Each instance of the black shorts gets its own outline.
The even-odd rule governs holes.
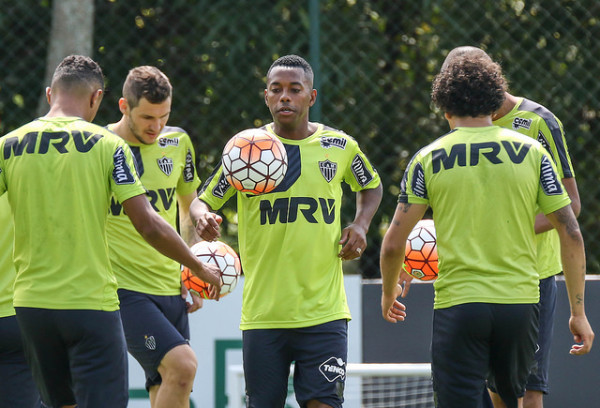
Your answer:
[[[535,362],[527,381],[526,389],[531,390],[540,391],[547,394],[549,390],[549,384],[548,380],[550,357],[550,350],[553,336],[554,320],[556,305],[557,290],[555,277],[553,276],[540,280],[540,304],[539,332],[537,342],[538,346],[535,353]]]
[[[120,309],[128,350],[131,354],[140,364],[144,370],[146,378],[146,389],[149,390],[151,386],[161,384],[162,379],[157,369],[165,355],[176,346],[189,343],[190,333],[186,302],[180,295],[170,296],[156,296],[123,289],[119,289]]]
[[[288,329],[256,329],[243,331],[243,361],[246,386],[247,408],[283,407],[287,396],[288,380],[291,362],[295,362],[294,377],[294,389],[299,406],[304,408],[309,400],[316,400],[336,408],[342,407],[347,357],[347,319],[330,322],[311,327]]]
[[[76,404],[81,407],[92,408],[103,408],[107,407],[126,408],[128,401],[128,378],[126,346],[119,311],[110,312],[93,310],[58,310],[17,307],[16,314],[23,338],[25,353],[44,404],[49,407],[59,407]]]
[[[21,335],[15,315],[6,317],[0,318],[0,408],[16,407],[25,408],[39,408],[42,404],[29,367],[25,358]]]
[[[498,393],[508,408],[517,407],[517,399],[524,395],[526,379],[532,366],[537,337],[539,312],[539,304],[504,304],[468,303],[434,311],[432,345],[432,367],[434,394],[439,408],[475,408],[480,406],[487,379],[491,389]]]

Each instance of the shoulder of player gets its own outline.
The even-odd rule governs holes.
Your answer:
[[[185,137],[189,138],[189,134],[183,129],[179,127],[175,126],[165,126],[161,132],[161,133],[159,137],[167,137],[174,138],[178,137],[181,138],[185,138]]]
[[[543,105],[537,102],[524,98],[523,98],[514,116],[519,117],[525,115],[529,119],[530,119],[538,125],[545,125],[549,127],[552,127],[554,123],[560,124],[561,123],[557,116],[549,109]]]
[[[321,125],[320,131],[318,131],[317,138],[324,147],[334,145],[345,148],[348,145],[353,145],[358,147],[359,143],[355,138],[348,134],[344,131],[330,126],[325,125]]]

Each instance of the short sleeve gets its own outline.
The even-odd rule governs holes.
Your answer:
[[[223,172],[221,162],[214,168],[214,169],[211,175],[204,184],[199,194],[198,198],[206,203],[214,210],[221,208],[231,197],[237,193],[237,192],[227,181]]]
[[[131,150],[128,145],[123,142],[121,143],[116,143],[112,152],[112,161],[110,179],[111,189],[115,195],[118,201],[123,202],[128,199],[137,195],[144,194],[146,191],[138,177],[135,167]]]
[[[429,205],[429,199],[427,189],[424,167],[418,152],[410,161],[404,174],[400,187],[401,191],[398,197],[398,203],[424,204]]]
[[[570,204],[571,201],[559,177],[554,163],[547,154],[543,153],[541,156],[540,165],[540,176],[538,194],[538,203],[539,207],[544,214],[548,214],[566,206]]]
[[[184,155],[183,160],[184,160],[182,173],[177,185],[177,193],[181,195],[186,195],[196,191],[200,183],[195,163],[196,163],[195,151],[189,135],[185,134],[181,139],[183,142]]]
[[[361,150],[355,140],[352,140],[351,145],[352,149],[350,149],[351,154],[349,166],[347,166],[344,176],[344,181],[350,186],[352,191],[355,192],[366,189],[372,189],[378,187],[381,182],[379,175],[366,156]]]

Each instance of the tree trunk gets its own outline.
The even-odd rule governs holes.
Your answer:
[[[65,57],[72,54],[91,56],[93,44],[94,18],[94,0],[54,0],[52,6],[52,20],[49,45],[46,62],[46,71],[44,81],[44,91],[38,104],[38,116],[44,115],[48,110],[45,94],[45,88],[50,85],[53,73],[56,67],[62,60]]]

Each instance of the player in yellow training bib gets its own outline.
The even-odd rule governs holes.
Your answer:
[[[75,406],[90,408],[125,408],[128,402],[127,353],[117,294],[117,281],[110,266],[106,228],[111,193],[120,202],[140,234],[158,250],[189,267],[193,272],[214,285],[213,296],[218,296],[220,281],[218,268],[200,262],[171,226],[152,210],[136,172],[130,147],[112,132],[89,122],[95,117],[103,96],[104,82],[101,68],[88,57],[73,55],[65,58],[55,70],[51,85],[45,92],[51,108],[47,115],[31,122],[0,138],[0,195],[7,193],[14,224],[14,262],[16,273],[13,302],[24,345],[25,354],[43,403],[52,407]]]
[[[379,176],[361,150],[356,140],[344,133],[319,123],[309,122],[309,109],[316,100],[312,68],[302,57],[290,55],[277,59],[268,70],[265,99],[274,121],[263,129],[280,138],[286,148],[288,159],[288,169],[283,181],[270,193],[259,195],[240,193],[228,184],[219,165],[204,186],[198,200],[192,204],[191,212],[201,238],[210,240],[219,236],[218,227],[221,217],[209,211],[219,209],[229,199],[236,196],[238,210],[240,255],[245,276],[241,322],[240,327],[243,332],[243,355],[248,407],[284,407],[290,364],[295,361],[294,389],[300,406],[324,407],[342,407],[347,357],[347,322],[350,318],[343,282],[342,260],[357,258],[366,247],[366,232],[381,200],[382,190]],[[346,183],[357,195],[357,210],[354,222],[342,230],[340,219],[342,199],[342,183]]]
[[[435,293],[432,342],[432,373],[436,405],[447,408],[479,408],[486,382],[497,392],[496,399],[508,407],[521,406],[527,379],[535,353],[539,316],[539,294],[534,223],[538,209],[544,213],[559,233],[572,316],[569,324],[575,340],[584,343],[572,345],[571,354],[587,354],[591,349],[594,335],[586,316],[583,302],[585,282],[585,260],[583,242],[569,199],[547,150],[535,139],[492,125],[492,115],[503,104],[506,85],[500,66],[488,58],[468,55],[450,59],[433,81],[432,101],[442,110],[452,130],[416,153],[406,169],[394,218],[383,240],[381,252],[381,268],[383,281],[381,306],[383,318],[393,323],[402,319],[403,306],[396,300],[403,290],[398,284],[408,234],[430,205],[436,228],[440,273],[434,284]]]
[[[187,313],[197,310],[203,301],[192,291],[193,305],[186,304],[187,290],[182,289],[180,264],[159,253],[140,236],[125,213],[117,197],[112,196],[107,230],[111,263],[117,279],[121,313],[128,349],[144,369],[152,407],[165,407],[174,408],[188,406],[197,364],[196,357],[189,344],[190,333]],[[195,198],[200,181],[196,172],[194,148],[188,134],[181,128],[166,126],[171,109],[172,87],[167,76],[156,67],[140,66],[130,70],[124,82],[122,96],[118,102],[122,117],[116,124],[107,125],[129,145],[133,153],[137,173],[146,189],[146,194],[153,209],[175,229],[178,213],[182,237],[190,245],[196,241],[194,229],[189,218],[189,206]]]

